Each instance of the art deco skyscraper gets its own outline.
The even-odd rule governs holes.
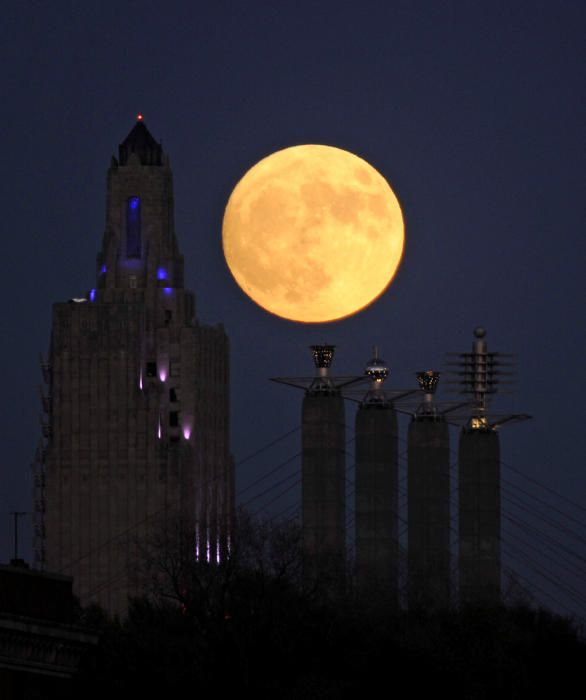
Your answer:
[[[37,566],[74,576],[74,588],[83,605],[94,600],[113,612],[125,610],[128,594],[138,591],[132,575],[133,539],[144,535],[158,523],[181,519],[193,539],[193,556],[215,563],[228,552],[234,495],[232,462],[229,451],[229,382],[228,339],[221,325],[210,327],[197,322],[193,294],[184,288],[183,263],[175,235],[172,174],[166,154],[139,119],[112,159],[107,178],[106,228],[97,261],[97,283],[84,298],[54,304],[49,356],[43,367],[45,380],[43,441],[38,451],[35,476],[36,548]]]

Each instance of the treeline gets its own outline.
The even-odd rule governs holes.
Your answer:
[[[361,693],[415,694],[449,693],[449,697],[476,700],[498,698],[563,697],[580,680],[586,665],[586,646],[574,622],[526,603],[492,609],[451,610],[433,613],[392,611],[370,599],[366,605],[351,594],[335,599],[317,585],[308,590],[301,582],[300,534],[296,526],[260,523],[240,514],[238,547],[228,561],[217,566],[194,561],[191,545],[175,532],[155,539],[143,552],[146,596],[133,600],[125,620],[112,619],[96,607],[81,611],[79,620],[101,633],[97,654],[86,663],[75,683],[72,697],[156,697],[189,689],[194,696],[203,693],[245,692],[255,698],[346,698]]]

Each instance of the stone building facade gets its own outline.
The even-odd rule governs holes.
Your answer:
[[[84,298],[54,304],[49,355],[42,365],[45,382],[43,439],[37,453],[35,474],[36,548],[37,567],[74,576],[74,589],[83,604],[95,601],[111,611],[124,611],[129,594],[138,592],[141,584],[133,574],[136,541],[163,524],[180,520],[193,542],[193,556],[214,563],[228,554],[234,501],[233,465],[229,450],[229,342],[223,327],[201,325],[196,318],[194,295],[184,288],[183,260],[175,236],[172,174],[167,156],[140,119],[121,145],[108,171],[105,233],[97,261],[97,282]]]

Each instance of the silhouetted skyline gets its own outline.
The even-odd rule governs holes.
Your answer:
[[[266,380],[271,376],[312,374],[308,344],[326,341],[337,345],[335,374],[360,374],[376,343],[391,369],[388,387],[414,386],[417,369],[442,369],[445,351],[468,351],[474,326],[485,326],[490,349],[518,353],[519,379],[503,409],[533,414],[533,420],[502,431],[502,459],[582,504],[586,490],[582,429],[584,318],[583,156],[586,127],[584,20],[586,9],[581,3],[392,3],[302,2],[275,5],[177,2],[163,8],[136,2],[79,7],[66,3],[7,8],[2,28],[4,129],[3,244],[4,248],[2,365],[5,373],[2,425],[4,451],[0,479],[0,561],[13,555],[9,511],[31,510],[31,463],[39,429],[39,352],[47,352],[52,303],[81,295],[95,285],[95,260],[104,231],[105,177],[110,160],[140,111],[151,133],[170,155],[175,179],[176,233],[187,271],[185,285],[194,290],[203,322],[224,322],[231,342],[233,452],[236,462],[300,424],[301,398]],[[249,167],[274,150],[301,143],[320,143],[342,147],[366,159],[387,178],[402,205],[406,226],[405,258],[393,284],[375,304],[350,319],[318,326],[296,324],[269,315],[246,298],[233,281],[223,260],[220,235],[223,210],[232,189]],[[298,450],[299,433],[237,468],[237,491]],[[30,557],[30,532],[22,526],[23,556]]]

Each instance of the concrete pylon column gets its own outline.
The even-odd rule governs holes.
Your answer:
[[[345,524],[345,412],[343,399],[336,389],[325,390],[321,387],[316,390],[308,389],[303,401],[302,412],[302,520],[304,577],[307,585],[317,584],[329,590],[339,589],[344,587],[346,559]]]
[[[377,600],[384,599],[397,606],[398,582],[398,477],[397,417],[391,403],[365,403],[359,407],[356,417],[356,475],[355,487],[356,499],[355,508],[356,530],[356,574],[359,593],[366,595],[376,595]]]
[[[460,433],[459,456],[459,534],[460,538],[459,557],[460,601],[462,605],[496,605],[500,603],[501,594],[500,511],[500,441],[496,430],[488,428],[467,428]]]
[[[450,574],[450,455],[448,426],[440,416],[421,415],[414,417],[410,424],[408,434],[408,601],[410,609],[424,608],[428,610],[449,608],[451,587]]]

